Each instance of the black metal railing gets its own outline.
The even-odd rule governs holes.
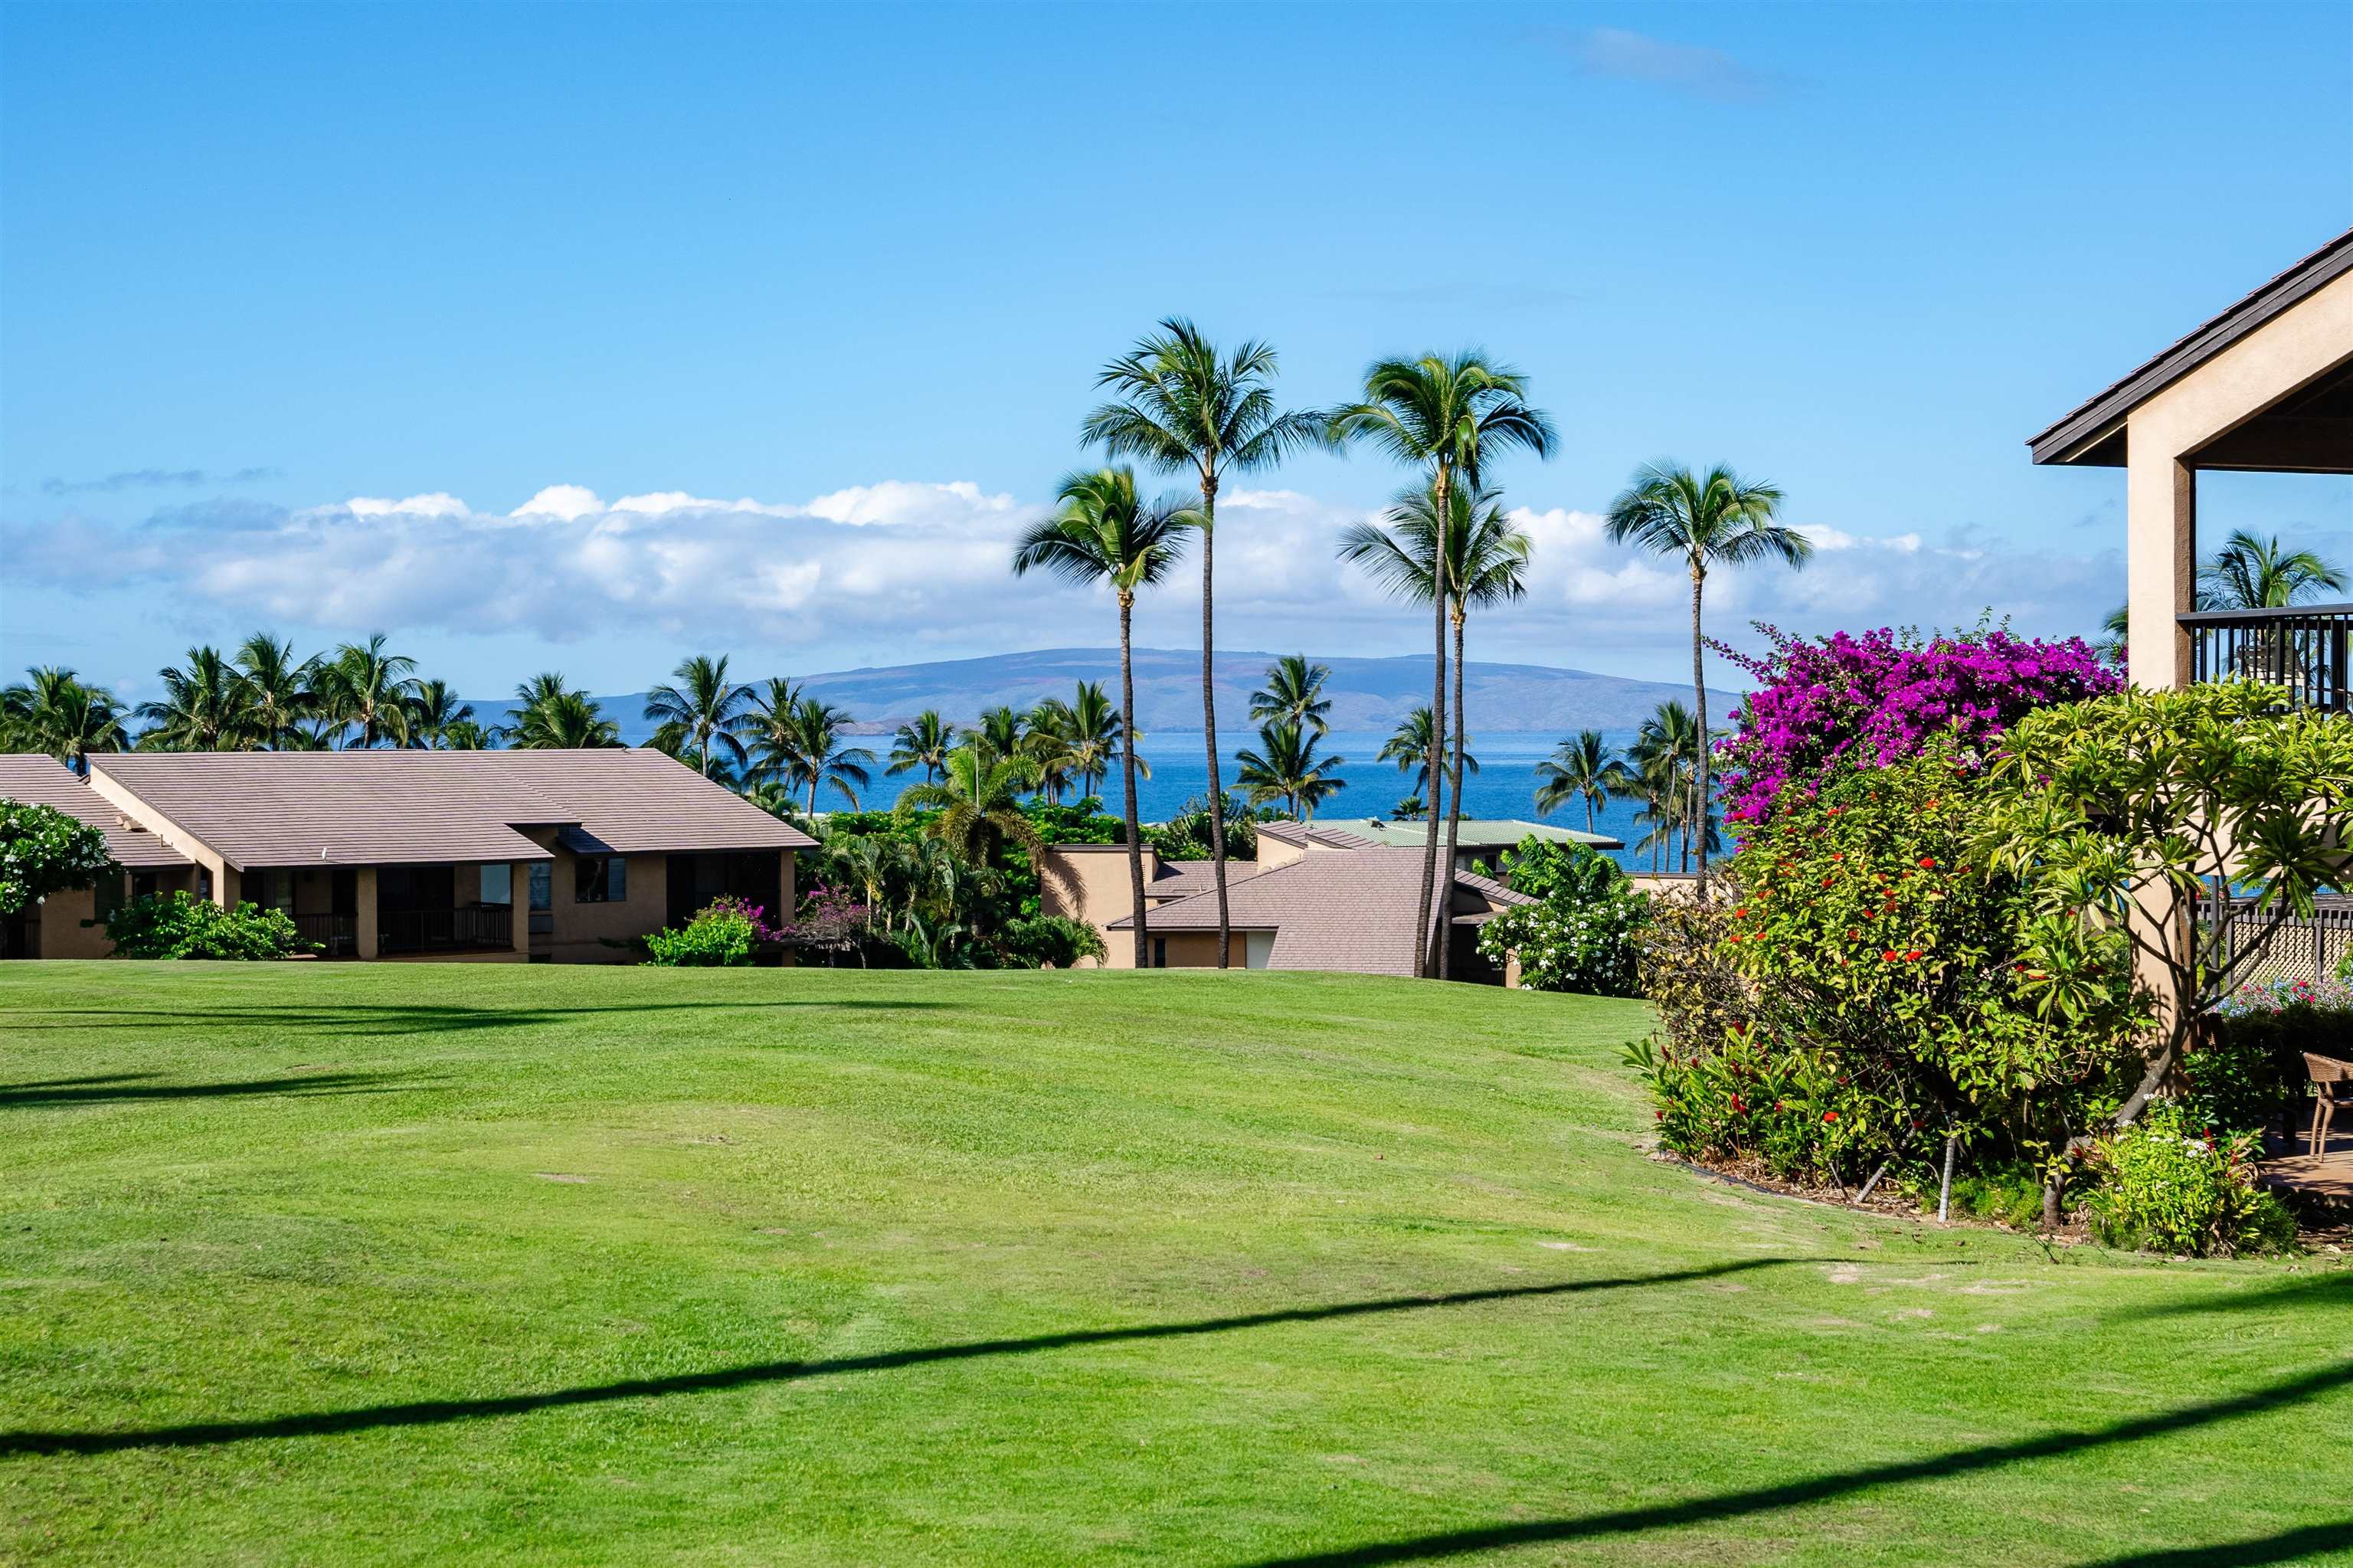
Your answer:
[[[2348,638],[2353,638],[2353,602],[2270,609],[2198,612],[2179,618],[2190,639],[2194,681],[2250,679],[2280,688],[2284,701],[2293,705],[2344,712],[2353,707],[2353,671],[2348,671]]]
[[[352,957],[356,951],[356,916],[352,915],[322,914],[294,914],[291,917],[302,940],[324,956],[331,958]]]
[[[379,949],[386,954],[441,950],[507,949],[512,946],[512,910],[509,905],[476,905],[447,909],[379,911]]]

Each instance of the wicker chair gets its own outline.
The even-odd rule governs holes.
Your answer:
[[[2324,1152],[2337,1105],[2353,1103],[2353,1063],[2306,1053],[2303,1060],[2315,1088],[2316,1099],[2309,1137],[2309,1152],[2316,1160]]]

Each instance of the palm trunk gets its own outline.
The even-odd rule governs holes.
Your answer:
[[[1708,874],[1705,821],[1709,801],[1708,715],[1704,676],[1704,647],[1702,623],[1704,569],[1695,560],[1692,571],[1692,614],[1694,694],[1697,726],[1694,792],[1697,821],[1686,828],[1687,844],[1692,834],[1697,834],[1697,866],[1699,878],[1704,884]]]
[[[1442,755],[1446,733],[1446,568],[1444,546],[1450,516],[1451,469],[1440,463],[1431,490],[1437,521],[1432,564],[1433,621],[1433,691],[1429,753],[1426,765],[1430,780],[1430,809],[1426,819],[1425,856],[1419,906],[1424,920],[1423,960],[1418,972],[1423,978],[1438,973],[1438,939],[1432,913],[1437,885],[1437,862],[1444,770]]]
[[[1134,939],[1134,968],[1141,969],[1150,967],[1140,828],[1136,798],[1134,705],[1131,655],[1132,593],[1122,591],[1119,602],[1120,619],[1124,796],[1124,819],[1130,874]]]
[[[1453,745],[1449,784],[1448,820],[1436,917],[1438,959],[1437,974],[1440,980],[1451,978],[1451,906],[1461,811],[1461,794],[1466,737],[1463,665],[1465,612],[1459,604],[1452,610]]]
[[[1202,530],[1202,673],[1208,787],[1212,842],[1211,853],[1218,918],[1217,968],[1229,968],[1230,933],[1226,863],[1226,836],[1214,702],[1213,620],[1213,558],[1214,511],[1218,482],[1214,473],[1204,471],[1201,482],[1204,524]]]

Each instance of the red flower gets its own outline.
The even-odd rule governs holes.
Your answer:
[[[1933,856],[1923,856],[1917,863],[1922,869],[1934,869],[1937,863]]]
[[[1848,928],[1845,933],[1845,939],[1849,942],[1852,942],[1858,939],[1860,935],[1859,930],[1855,928]]]
[[[1888,962],[1896,961],[1898,955],[1894,949],[1887,949],[1883,954],[1883,962]]]
[[[1923,956],[1922,950],[1915,948],[1907,951],[1905,956],[1905,961],[1918,961]]]
[[[1829,1111],[1824,1113],[1822,1119],[1824,1123],[1834,1123],[1840,1118],[1835,1111]]]

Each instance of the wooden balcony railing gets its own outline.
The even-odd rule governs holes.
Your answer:
[[[387,954],[443,950],[492,950],[511,948],[512,942],[512,906],[501,905],[471,905],[447,910],[380,910],[378,922],[380,950]]]
[[[2284,701],[2291,705],[2345,712],[2353,706],[2353,671],[2348,671],[2348,637],[2353,635],[2353,602],[2273,609],[2211,611],[2181,616],[2179,622],[2190,637],[2194,681],[2251,679],[2279,688]]]
[[[295,914],[291,917],[302,940],[312,945],[321,955],[329,958],[346,958],[353,956],[356,950],[356,916],[352,915],[319,914]]]

